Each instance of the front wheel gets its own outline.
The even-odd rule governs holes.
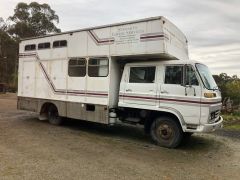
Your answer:
[[[51,105],[48,110],[48,120],[50,124],[57,125],[61,125],[63,121],[61,117],[59,116],[58,111],[56,106],[52,105]]]
[[[153,140],[157,145],[169,148],[176,148],[181,142],[183,138],[183,132],[180,125],[179,124],[175,119],[168,117],[162,117],[158,118],[152,123],[151,128],[151,136]]]

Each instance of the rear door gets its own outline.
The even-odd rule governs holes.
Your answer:
[[[23,62],[22,77],[22,90],[21,95],[27,97],[34,97],[35,91],[35,61],[28,60],[30,61],[25,61]]]
[[[194,68],[190,65],[165,65],[165,75],[163,84],[161,85],[160,98],[160,106],[165,107],[171,108],[178,112],[183,116],[186,123],[193,124],[199,124],[200,114],[201,91],[201,90]]]
[[[124,91],[123,100],[124,103],[135,104],[153,106],[157,104],[156,80],[155,82],[156,76],[156,66],[130,66],[128,70],[129,74],[128,79],[125,85]]]

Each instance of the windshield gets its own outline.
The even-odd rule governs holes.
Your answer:
[[[205,86],[208,89],[218,89],[217,85],[210,71],[207,66],[206,66],[202,64],[196,64],[197,69]]]

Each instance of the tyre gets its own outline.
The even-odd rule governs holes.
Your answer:
[[[185,132],[184,131],[183,136],[182,144],[186,144],[190,142],[189,141],[191,140],[191,137],[193,133],[189,132]]]
[[[58,111],[56,106],[52,105],[48,108],[48,120],[50,124],[57,125],[61,125],[63,121],[63,119],[59,116]]]
[[[183,137],[188,139],[194,134],[191,132],[184,132],[183,135]]]
[[[159,118],[158,118],[154,121],[153,122],[151,126],[151,130],[150,133],[153,141],[158,145],[163,147],[172,148],[176,148],[181,142],[183,138],[183,132],[181,127],[179,123],[174,119],[170,117],[161,117]]]

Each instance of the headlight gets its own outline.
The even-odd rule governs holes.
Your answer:
[[[208,98],[212,98],[216,97],[216,93],[204,93],[204,97]]]

